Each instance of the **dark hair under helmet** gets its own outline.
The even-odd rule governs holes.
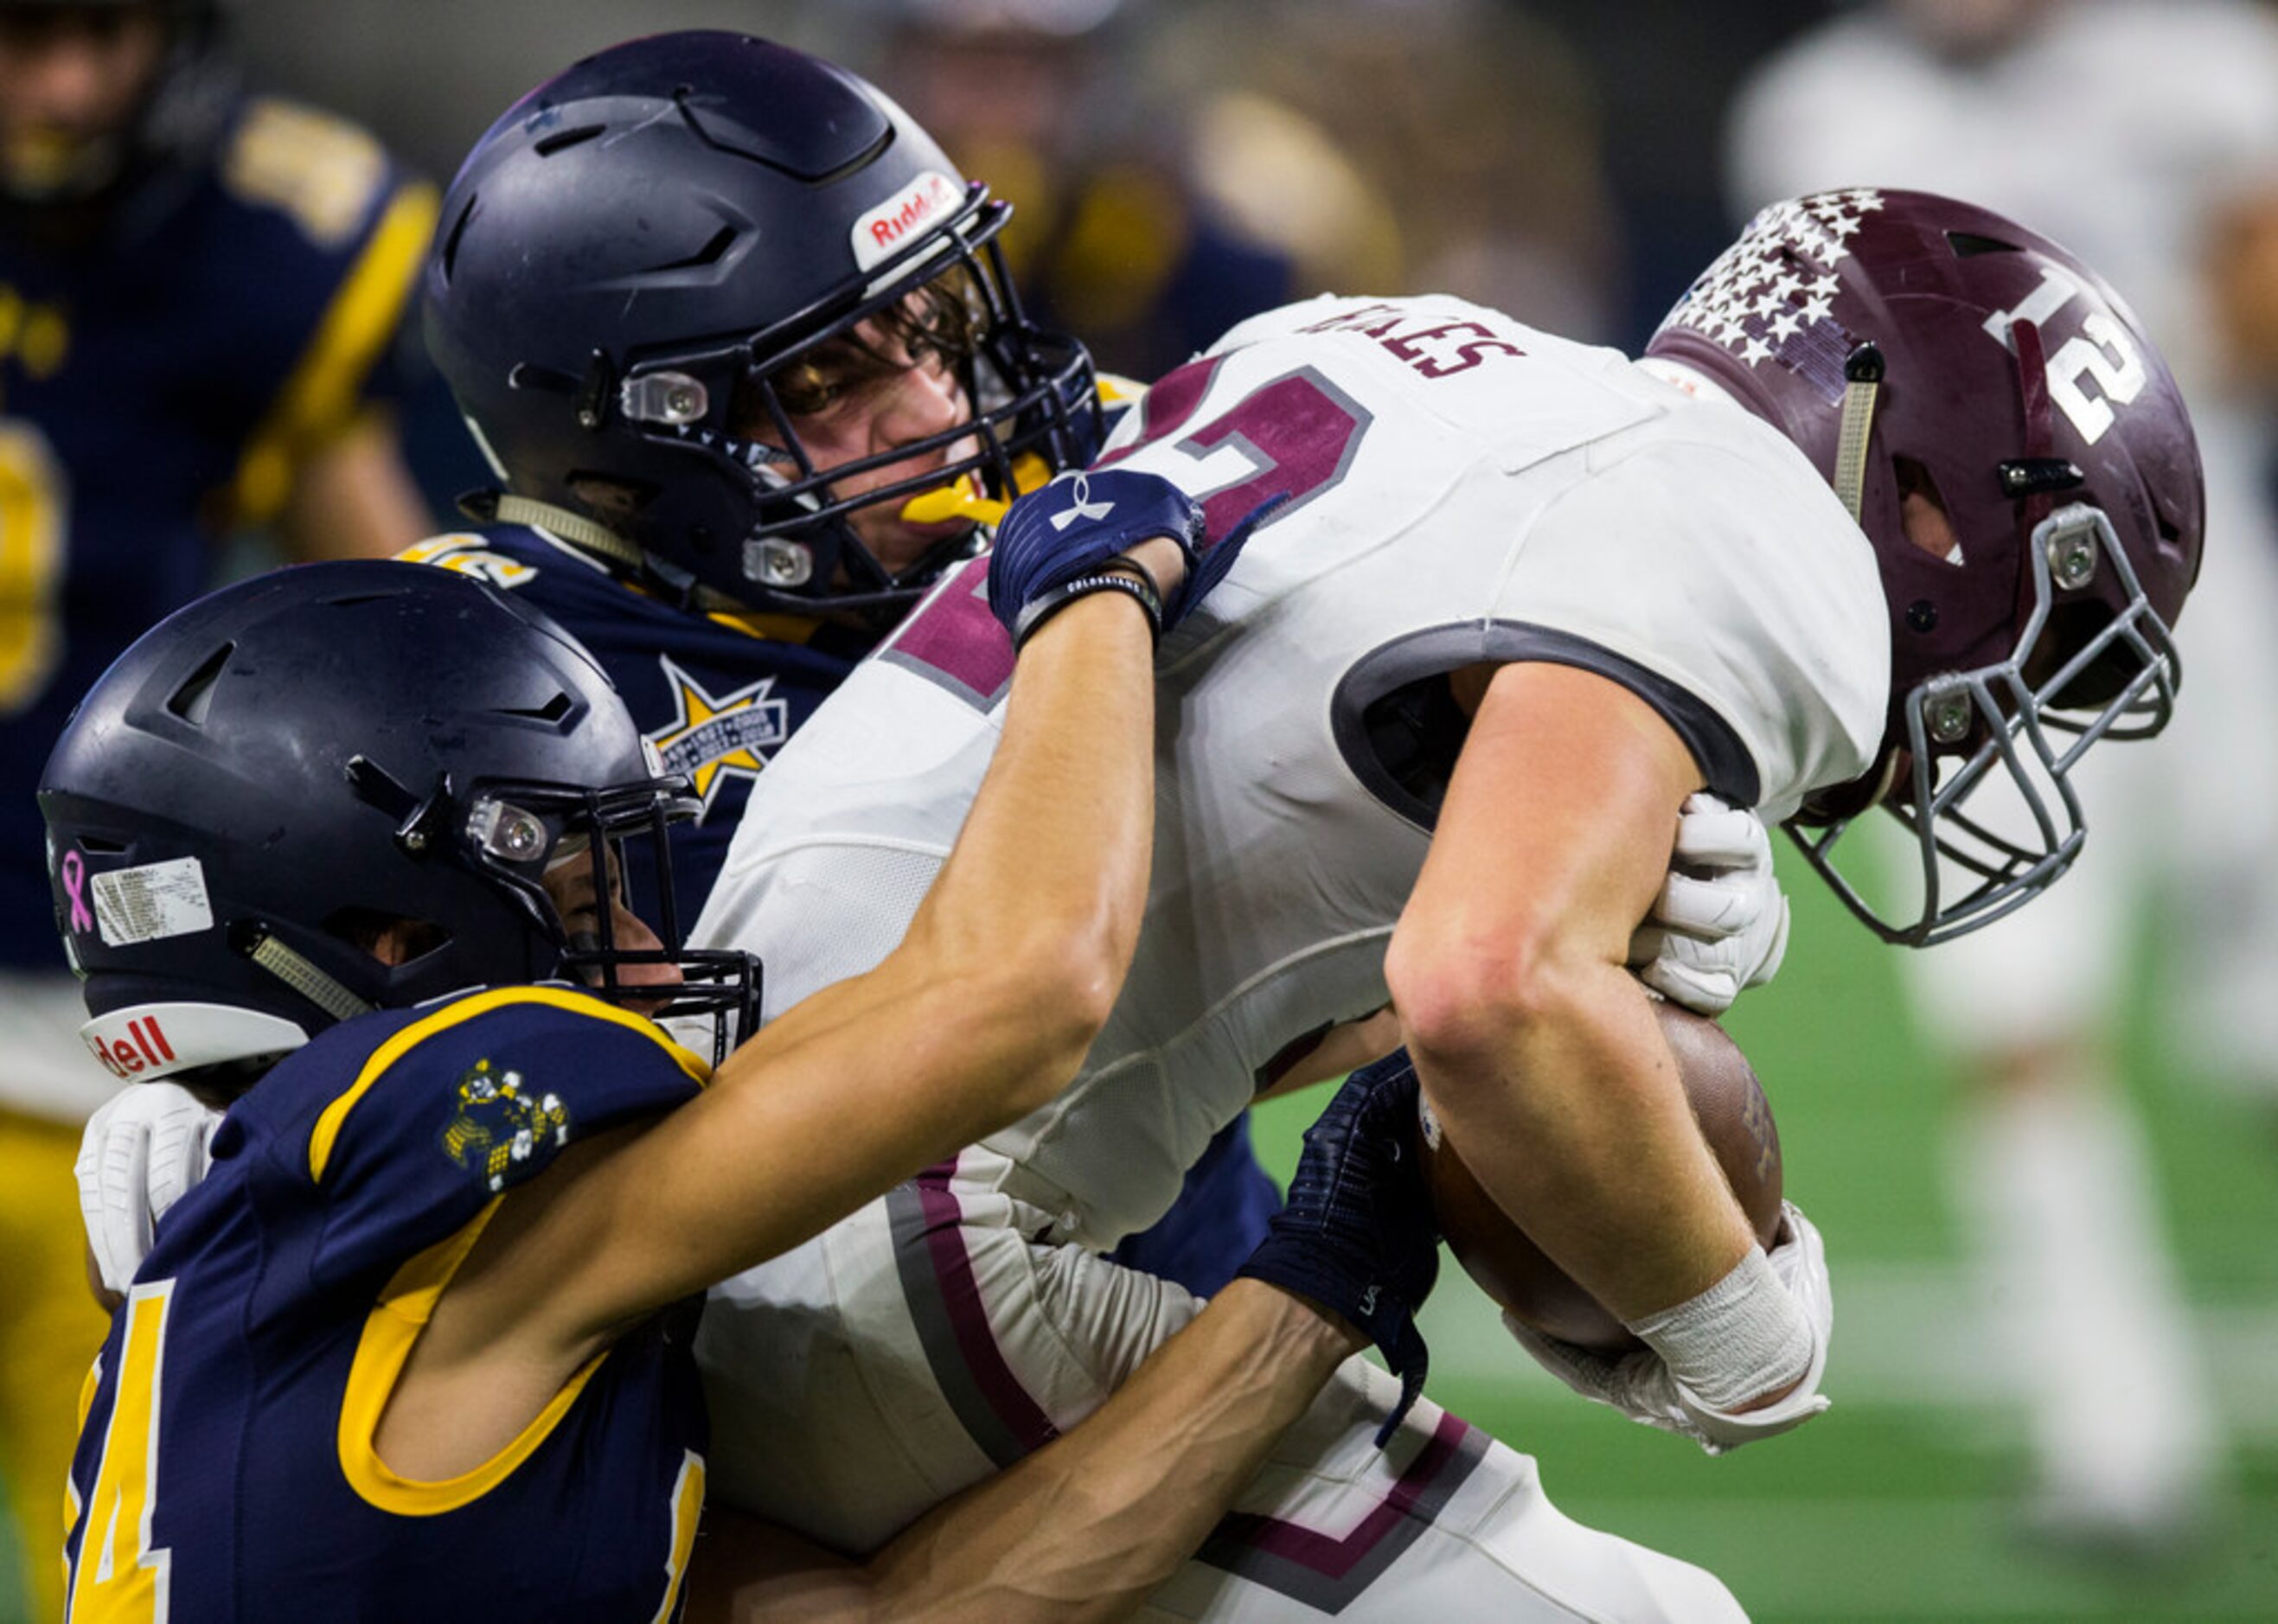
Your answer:
[[[993,498],[1013,494],[1014,457],[1031,453],[1051,471],[1087,459],[1098,435],[1093,370],[1081,345],[1036,329],[1024,316],[994,241],[1011,210],[978,183],[966,183],[932,140],[875,88],[830,63],[730,32],[685,32],[633,41],[586,58],[524,97],[477,143],[448,192],[424,279],[428,343],[484,449],[514,494],[586,515],[638,545],[668,583],[703,583],[746,603],[782,609],[912,600],[947,553],[895,576],[862,548],[843,515],[976,477]],[[834,469],[841,477],[930,451],[957,451],[944,467],[842,500],[800,444],[771,379],[821,344],[926,301],[962,335],[944,351],[974,410],[969,423]],[[774,424],[771,446],[745,437],[753,418]]]
[[[2022,903],[2070,865],[2085,832],[2070,770],[2091,743],[2154,734],[2168,719],[2180,672],[2169,633],[2200,566],[2205,498],[2196,440],[2178,386],[2131,310],[2094,272],[2065,249],[1991,211],[1923,193],[1858,188],[1815,194],[1767,207],[1680,299],[1647,346],[1647,355],[1694,370],[1784,431],[1833,484],[1875,549],[1891,618],[1892,690],[1882,751],[1868,777],[1808,803],[1799,820],[1822,831],[1798,840],[1854,911],[1885,937],[1922,946],[1980,926]],[[1851,818],[1879,799],[1917,835],[1923,870],[1919,918],[1886,919],[1835,869],[1830,854]],[[2006,778],[2023,797],[2025,831],[1992,827],[1961,804],[1983,784]],[[1907,504],[1942,510],[1959,545],[1941,558],[1908,535]]]
[[[587,974],[605,995],[633,998],[616,973],[629,965],[673,962],[687,978],[669,1013],[734,1013],[748,1031],[757,999],[753,968],[743,954],[678,951],[666,827],[701,808],[685,778],[663,774],[615,689],[583,646],[528,605],[455,572],[367,560],[298,566],[221,590],[167,617],[121,655],[74,710],[39,786],[56,917],[92,1018],[84,1035],[113,1069],[144,1077],[274,1055],[367,1008],[408,1006],[461,988]],[[603,909],[594,942],[570,936],[541,881],[565,857],[590,865],[595,896],[612,895],[621,843],[652,842],[661,896],[625,899],[662,937],[663,949],[616,946]],[[369,951],[377,928],[409,923],[413,957],[391,966]]]

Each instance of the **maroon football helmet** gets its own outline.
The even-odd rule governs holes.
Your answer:
[[[2091,743],[2156,734],[2168,719],[2181,673],[2169,633],[2199,568],[2205,503],[2197,443],[2177,385],[2129,309],[2095,273],[2066,250],[1990,211],[1924,194],[1862,188],[1815,194],[1768,207],[1677,303],[1646,353],[1696,371],[1780,429],[1828,476],[1875,548],[1890,613],[1892,679],[1885,735],[1870,773],[1808,799],[1790,831],[1853,911],[1886,939],[1925,946],[1991,922],[2045,889],[2077,856],[2085,829],[2070,772]],[[1832,852],[1854,816],[1880,801],[1917,837],[1923,865],[1920,906],[1879,909],[1836,867]],[[1997,826],[1963,804],[1987,782],[2008,780],[2023,808]]]

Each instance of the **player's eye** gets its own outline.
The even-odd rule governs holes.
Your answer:
[[[872,385],[903,370],[905,363],[858,338],[850,335],[819,345],[814,352],[778,370],[769,380],[781,409],[793,416],[814,416],[834,408]]]
[[[811,364],[800,364],[786,370],[772,380],[776,395],[784,410],[794,416],[816,416],[836,403],[841,393],[840,381]]]
[[[765,383],[780,411],[793,418],[814,418],[842,408],[874,386],[920,365],[936,364],[956,372],[971,362],[987,327],[977,290],[962,270],[947,272],[852,332],[832,338],[767,376]],[[740,391],[733,420],[748,426],[743,431],[762,439],[771,438],[772,417],[754,390]]]

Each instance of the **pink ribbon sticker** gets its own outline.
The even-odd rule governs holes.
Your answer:
[[[69,930],[73,934],[80,934],[94,928],[96,921],[84,896],[86,877],[84,859],[77,850],[65,853],[60,865],[60,872],[70,905]]]

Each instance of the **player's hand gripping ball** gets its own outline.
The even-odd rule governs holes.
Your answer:
[[[1470,1276],[1500,1307],[1537,1330],[1608,1356],[1636,1351],[1644,1346],[1613,1315],[1548,1258],[1484,1190],[1426,1107],[1418,1127],[1424,1170],[1437,1221],[1451,1250]],[[1716,1023],[1664,1000],[1654,1003],[1696,1117],[1760,1243],[1771,1249],[1781,1221],[1782,1168],[1776,1125],[1761,1085],[1738,1045]]]

